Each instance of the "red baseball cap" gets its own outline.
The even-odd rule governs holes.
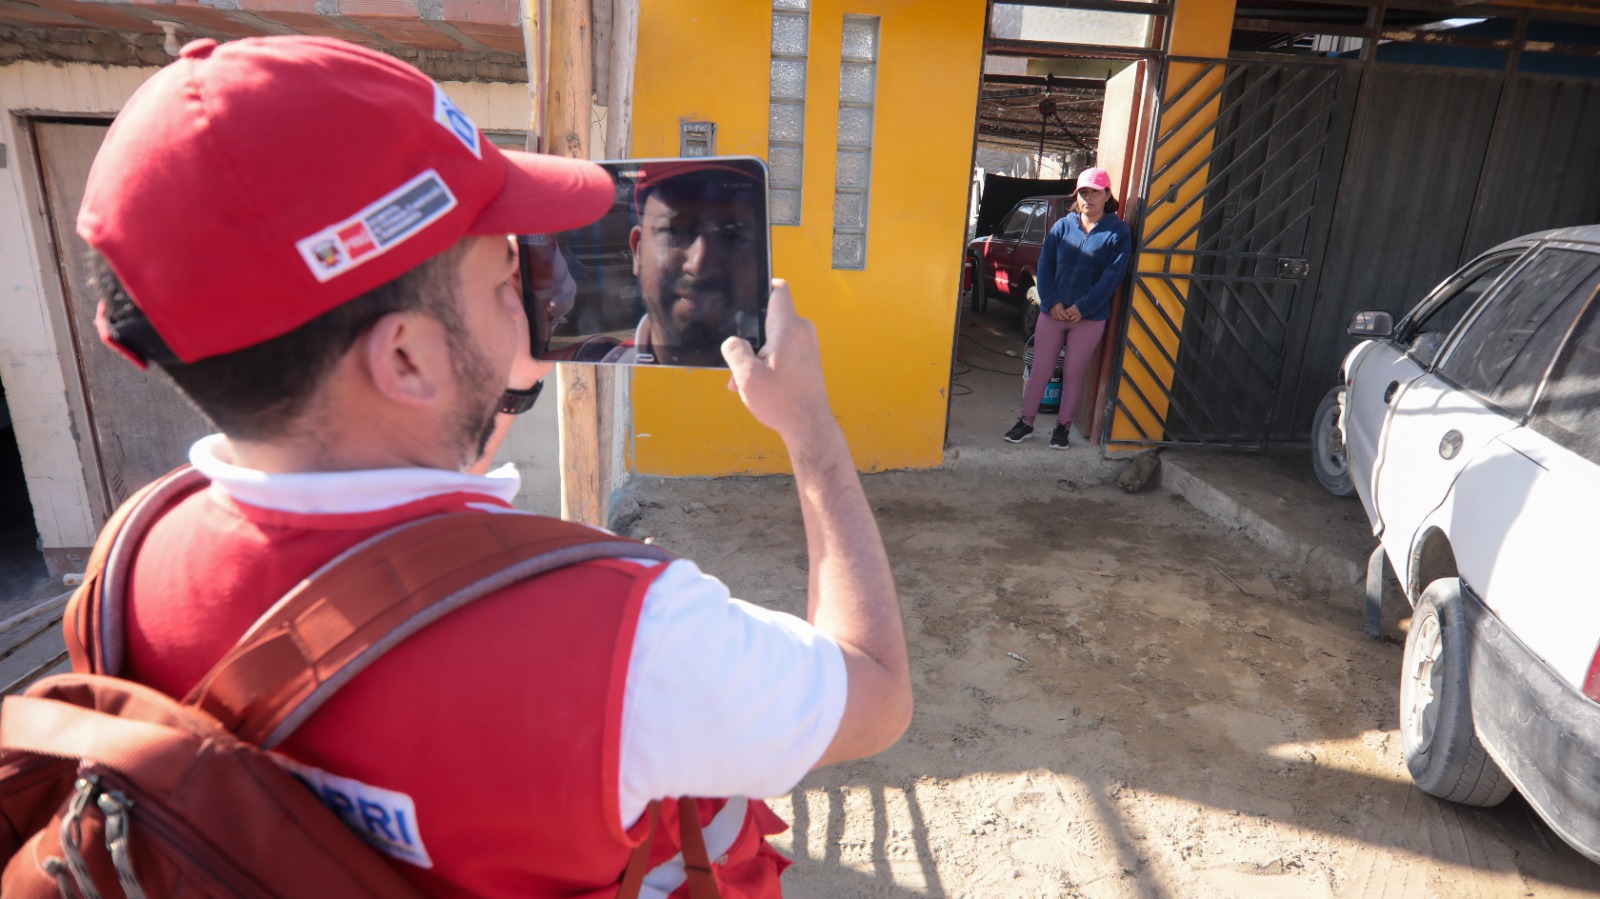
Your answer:
[[[762,163],[757,159],[751,158],[747,160],[712,161],[691,159],[667,159],[643,161],[635,166],[634,210],[637,217],[642,217],[644,204],[650,192],[667,184],[694,179],[710,179],[726,187],[751,188],[763,186],[764,182]]]
[[[211,39],[197,40],[135,92],[114,122],[92,166],[77,223],[78,234],[105,257],[157,334],[178,359],[187,362],[238,350],[282,334],[416,267],[468,235],[550,232],[588,225],[609,209],[616,193],[603,168],[577,159],[498,150],[432,80],[404,62],[346,42],[312,36],[245,38],[220,45]],[[102,339],[137,361],[112,335],[101,313]]]

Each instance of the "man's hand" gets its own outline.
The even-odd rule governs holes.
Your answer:
[[[798,317],[787,282],[774,278],[767,314],[767,341],[758,354],[744,338],[729,337],[720,348],[732,374],[729,384],[758,421],[777,432],[787,445],[804,437],[821,425],[834,423],[825,388],[817,332],[811,321]]]

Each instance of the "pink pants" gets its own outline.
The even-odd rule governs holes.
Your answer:
[[[1060,322],[1042,313],[1037,321],[1033,350],[1035,360],[1026,386],[1021,412],[1021,419],[1031,427],[1034,422],[1057,358],[1064,343],[1066,348],[1060,409],[1056,418],[1059,424],[1071,425],[1081,398],[1087,367],[1104,332],[1106,320],[1080,320],[1074,323]]]

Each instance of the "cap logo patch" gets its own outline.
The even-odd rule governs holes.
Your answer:
[[[355,215],[327,227],[297,242],[296,246],[317,280],[324,283],[378,256],[414,235],[455,208],[457,200],[436,171],[429,169],[367,207]]]
[[[479,131],[474,124],[450,99],[439,85],[435,82],[435,120],[459,140],[478,159],[482,159]]]

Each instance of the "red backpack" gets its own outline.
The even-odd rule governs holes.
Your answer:
[[[117,510],[97,541],[84,581],[68,605],[64,627],[75,672],[46,678],[0,704],[0,889],[6,899],[195,896],[216,897],[419,897],[419,891],[268,753],[352,678],[400,641],[445,614],[515,581],[586,560],[617,557],[671,559],[658,548],[558,520],[515,514],[456,513],[408,522],[353,547],[312,575],[272,606],[182,701],[113,675],[122,667],[122,590],[144,532],[172,504],[207,485],[201,474],[185,466],[148,486]],[[697,821],[683,827],[691,890],[696,899],[717,895]],[[651,836],[634,852],[619,884],[619,897],[636,897],[646,868],[656,820],[653,806]]]

